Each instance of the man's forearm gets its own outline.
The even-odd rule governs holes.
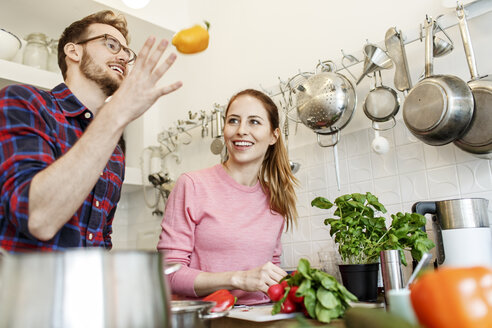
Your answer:
[[[64,224],[68,222],[92,190],[100,176],[113,152],[123,131],[123,125],[115,123],[110,116],[112,110],[102,110],[93,121],[82,136],[69,151],[42,171],[35,175],[30,185],[29,196],[29,210],[28,229],[33,236],[41,240],[49,240],[59,231]]]

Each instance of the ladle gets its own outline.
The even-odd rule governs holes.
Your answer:
[[[406,285],[405,284],[405,289],[407,289],[417,276],[421,269],[426,265],[427,265],[431,258],[432,257],[430,253],[424,253],[421,259],[418,263],[415,269],[409,279]]]

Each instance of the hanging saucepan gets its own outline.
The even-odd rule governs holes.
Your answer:
[[[316,69],[321,68],[322,72],[316,74],[297,86],[297,109],[298,115],[302,122],[316,133],[318,144],[323,147],[329,147],[333,146],[338,189],[340,189],[340,184],[338,164],[338,156],[336,146],[340,138],[340,130],[346,126],[352,118],[356,105],[356,94],[355,89],[351,81],[343,75],[336,72],[336,68],[332,60],[318,63]],[[326,144],[321,141],[320,135],[329,135],[332,143]]]
[[[464,10],[462,6],[457,7],[457,13],[459,21],[460,30],[471,76],[471,81],[467,83],[471,89],[474,99],[475,108],[473,118],[468,130],[462,137],[454,141],[454,144],[463,150],[473,154],[481,158],[492,159],[492,131],[491,127],[492,123],[492,81],[490,76],[480,77],[478,73]]]
[[[419,81],[411,90],[406,98],[403,107],[403,115],[404,121],[407,127],[413,135],[425,143],[435,146],[445,145],[461,137],[466,131],[473,117],[474,105],[473,97],[471,91],[466,82],[455,76],[449,75],[433,75],[433,58],[432,54],[433,50],[433,20],[427,17],[426,22],[425,61],[425,78]]]
[[[398,96],[395,90],[382,84],[381,72],[379,69],[378,73],[380,82],[378,87],[376,71],[374,74],[374,86],[367,95],[363,104],[363,110],[365,114],[372,122],[373,129],[378,130],[387,130],[388,128],[382,129],[377,125],[373,123],[377,122],[385,122],[393,119],[393,124],[390,128],[396,124],[395,117],[400,107],[400,104]]]

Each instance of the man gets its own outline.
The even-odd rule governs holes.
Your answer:
[[[0,246],[11,252],[20,252],[30,250],[61,250],[70,247],[83,247],[90,246],[111,248],[112,221],[120,195],[124,172],[124,156],[118,142],[126,126],[150,108],[158,98],[179,88],[183,84],[176,82],[167,86],[157,86],[157,82],[175,61],[177,55],[171,54],[162,64],[157,65],[169,42],[163,40],[153,49],[155,38],[148,38],[138,55],[127,47],[128,32],[125,19],[109,11],[102,11],[84,18],[70,25],[63,33],[59,41],[58,60],[65,82],[48,92],[26,85],[9,86],[0,91]]]

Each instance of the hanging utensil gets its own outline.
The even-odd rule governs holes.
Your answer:
[[[406,126],[413,135],[425,143],[435,146],[445,145],[461,137],[466,131],[473,117],[474,105],[473,97],[471,91],[466,82],[455,76],[449,75],[433,75],[433,20],[428,17],[425,22],[426,27],[425,58],[425,78],[412,88],[407,96],[403,106],[403,116]]]
[[[434,57],[440,57],[444,56],[448,54],[454,49],[454,45],[452,40],[449,36],[445,31],[446,30],[442,29],[438,22],[439,17],[443,16],[441,15],[436,18],[435,23],[433,42],[433,53]],[[446,39],[441,38],[437,35],[435,33],[437,32],[440,31],[445,35]]]
[[[289,157],[289,142],[288,144],[289,136],[289,129],[288,116],[286,111],[284,119],[284,125],[283,127],[285,139],[285,146],[287,153],[288,159]],[[289,159],[289,163],[291,170],[293,174],[297,173],[300,168],[300,163],[296,162],[294,162]]]
[[[212,134],[213,140],[210,146],[211,152],[216,155],[217,155],[221,154],[224,147],[224,143],[222,139],[223,125],[223,121],[221,112],[219,108],[216,108],[213,113],[213,115],[215,118],[215,135]]]
[[[383,85],[381,75],[381,71],[378,71],[380,85],[378,86],[376,71],[374,74],[374,86],[367,95],[363,104],[363,110],[366,116],[372,121],[372,125],[375,130],[379,128],[373,123],[378,122],[385,122],[392,119],[396,124],[395,117],[398,112],[400,107],[399,99],[396,91],[389,87]]]
[[[336,67],[332,61],[325,61],[317,65],[316,70],[321,69],[322,71],[312,76],[302,83],[297,88],[297,113],[302,123],[317,133],[326,134],[332,134],[343,128],[350,120],[355,109],[356,101],[356,94],[355,89],[350,80],[343,75],[336,72]]]
[[[464,151],[471,153],[478,157],[488,159],[492,159],[492,131],[491,127],[492,123],[492,80],[490,76],[486,76],[480,77],[478,73],[468,27],[466,19],[466,15],[462,6],[458,6],[456,10],[459,21],[460,31],[469,69],[471,74],[471,81],[467,83],[473,93],[475,108],[473,119],[466,133],[460,138],[454,141],[454,144]]]
[[[365,58],[363,70],[362,74],[357,81],[356,84],[357,85],[361,82],[364,77],[369,74],[378,70],[391,68],[394,65],[391,59],[385,51],[376,45],[367,43],[364,47],[363,51]]]
[[[407,91],[411,89],[412,85],[406,53],[403,38],[401,32],[396,31],[396,28],[392,27],[386,32],[385,39],[385,45],[388,53],[395,65],[394,85],[396,89],[402,92],[406,95]]]
[[[316,70],[320,69],[322,71],[312,76],[306,81],[297,87],[297,111],[302,123],[314,131],[317,135],[317,142],[322,147],[333,147],[338,190],[340,190],[340,184],[338,158],[337,145],[340,139],[340,130],[348,124],[352,117],[355,110],[357,101],[355,89],[351,81],[343,75],[336,72],[336,68],[332,60],[318,63]],[[321,136],[330,136],[331,142],[326,144],[322,142]]]

